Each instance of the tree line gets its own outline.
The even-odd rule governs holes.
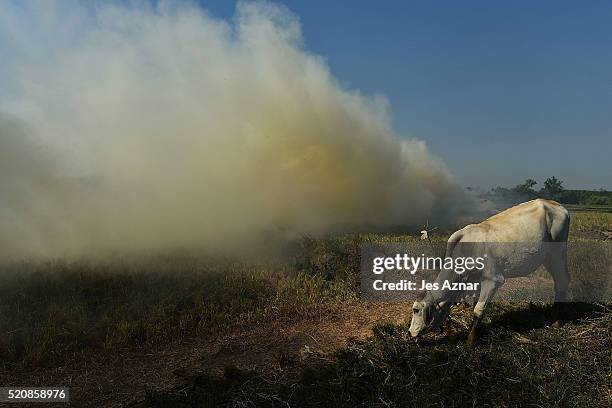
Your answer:
[[[589,205],[612,205],[612,191],[608,191],[604,189],[596,190],[577,190],[565,189],[563,186],[563,181],[553,176],[545,180],[541,188],[537,189],[538,182],[530,178],[519,184],[513,187],[496,187],[485,193],[479,194],[481,198],[488,199],[493,201],[516,202],[516,203],[537,198],[551,199],[564,204]]]

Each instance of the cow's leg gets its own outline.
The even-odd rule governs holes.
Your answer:
[[[567,249],[565,245],[553,243],[554,249],[548,253],[544,263],[546,268],[553,278],[555,289],[555,299],[553,309],[553,327],[562,327],[565,313],[566,303],[568,300],[568,295],[570,280],[567,264]]]
[[[473,347],[478,336],[479,326],[486,307],[498,289],[503,283],[503,281],[496,280],[487,278],[482,281],[480,287],[480,291],[478,300],[473,310],[473,324],[467,341],[468,347],[472,348]]]

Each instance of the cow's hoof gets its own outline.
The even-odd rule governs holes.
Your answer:
[[[554,328],[560,328],[564,326],[564,322],[561,320],[556,320],[551,326]]]

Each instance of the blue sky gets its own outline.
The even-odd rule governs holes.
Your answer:
[[[545,178],[554,175],[562,179],[568,188],[612,188],[612,2],[518,1],[511,2],[461,1],[414,2],[330,1],[309,0],[305,1],[280,1],[300,17],[307,50],[325,57],[334,74],[345,87],[373,94],[383,94],[389,99],[395,128],[399,134],[426,140],[431,151],[443,159],[462,184],[489,187],[495,185],[514,185],[531,176],[541,183]],[[233,14],[234,4],[228,1],[202,1],[203,6],[215,15],[227,18]]]

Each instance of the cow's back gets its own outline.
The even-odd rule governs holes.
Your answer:
[[[457,233],[462,232],[461,242],[522,242],[550,241],[559,242],[566,241],[569,229],[569,214],[565,208],[555,201],[540,199],[536,199],[512,207],[489,218],[477,224],[468,225]]]
[[[473,248],[480,253],[485,253],[503,267],[503,272],[504,277],[524,276],[530,273],[543,262],[550,247],[550,242],[566,242],[569,229],[569,214],[565,208],[558,203],[549,200],[537,199],[512,207],[477,224],[468,225],[451,236],[447,250],[447,255],[454,254],[453,248],[457,249],[457,243],[478,243]]]

